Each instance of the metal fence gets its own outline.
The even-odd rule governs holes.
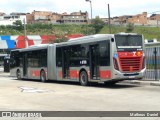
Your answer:
[[[160,80],[160,47],[151,47],[147,48],[147,46],[145,50],[146,62],[146,66],[147,68],[145,74],[144,80],[156,80],[154,81],[158,80],[156,81]]]

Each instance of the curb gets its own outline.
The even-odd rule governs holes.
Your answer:
[[[151,80],[153,81],[149,80],[151,81],[147,80],[149,81],[141,80],[125,80],[119,83],[125,83],[129,84],[138,85],[143,86],[141,85],[146,86],[159,86],[160,88],[160,81],[155,81]],[[0,76],[3,77],[11,77],[10,74],[11,73],[5,72],[0,71]]]
[[[159,82],[157,81],[139,81],[135,80],[137,81],[124,81],[121,83],[127,83],[136,85],[140,85],[151,86],[160,86],[160,80]]]

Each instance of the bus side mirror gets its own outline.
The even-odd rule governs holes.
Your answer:
[[[114,42],[114,38],[111,38],[111,42]]]

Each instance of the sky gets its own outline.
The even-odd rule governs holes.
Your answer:
[[[90,6],[90,2],[86,2],[86,0],[0,0],[0,12],[6,12],[4,13],[9,14],[12,12],[19,12],[30,13],[34,10],[39,11],[50,11],[60,13],[66,12],[69,13],[73,12],[77,12],[81,10],[83,12],[87,11],[89,14],[89,18],[90,16],[91,11]],[[126,15],[134,15],[139,14],[143,12],[147,12],[150,13],[147,15],[150,15],[155,12],[158,14],[160,14],[160,12],[156,12],[156,11],[160,11],[160,0],[91,0],[92,6],[92,15],[94,19],[96,15],[102,18],[107,18],[108,16],[108,3],[110,6],[110,16],[112,17]]]

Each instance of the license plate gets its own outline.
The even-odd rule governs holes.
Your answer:
[[[129,76],[129,78],[135,78],[135,76]]]

